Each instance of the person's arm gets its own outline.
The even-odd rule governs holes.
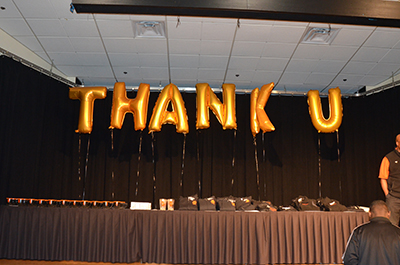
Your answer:
[[[381,178],[380,181],[381,186],[383,191],[385,195],[386,196],[387,196],[389,192],[388,187],[387,179],[385,179]]]
[[[351,234],[347,244],[346,249],[342,257],[344,265],[358,265],[359,261],[359,245],[358,238],[355,234],[355,230],[353,230],[352,234]]]
[[[389,160],[385,157],[384,157],[381,163],[379,174],[380,182],[381,187],[385,195],[385,196],[389,193],[387,180],[389,176]]]

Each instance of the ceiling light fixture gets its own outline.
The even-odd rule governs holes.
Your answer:
[[[165,38],[165,26],[164,22],[154,21],[133,21],[134,25],[135,35],[136,38]]]
[[[337,35],[340,29],[336,28],[330,28],[332,27],[327,28],[309,27],[308,27],[306,31],[302,40],[302,43],[319,44],[331,44],[334,39]]]

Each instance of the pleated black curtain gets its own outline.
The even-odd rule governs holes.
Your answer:
[[[223,130],[214,115],[210,114],[210,129],[196,130],[196,93],[182,93],[187,111],[190,131],[186,136],[176,133],[174,125],[164,125],[161,131],[150,135],[147,128],[142,132],[134,130],[132,114],[126,115],[122,130],[109,130],[112,101],[112,92],[108,92],[107,98],[95,101],[93,130],[91,134],[78,134],[74,132],[77,127],[80,101],[69,99],[67,86],[4,56],[0,60],[0,120],[2,126],[0,132],[0,196],[2,205],[8,197],[102,200],[145,201],[154,202],[155,207],[159,198],[176,198],[196,194],[201,197],[216,196],[252,196],[256,199],[269,200],[276,205],[289,205],[292,199],[300,195],[316,198],[320,195],[336,199],[347,205],[368,205],[372,200],[384,198],[377,177],[381,158],[394,148],[394,138],[400,131],[400,111],[396,103],[400,95],[399,89],[395,88],[371,96],[358,98],[342,98],[344,118],[338,134],[318,134],[311,122],[306,97],[271,96],[265,109],[277,131],[264,134],[259,133],[254,140],[250,130],[250,95],[236,94],[237,130]],[[159,93],[153,91],[150,96],[147,123],[150,118]],[[329,112],[327,98],[322,100],[326,118]],[[136,98],[136,93],[128,92],[128,98]]]

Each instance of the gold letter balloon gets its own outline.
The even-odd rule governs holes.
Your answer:
[[[161,131],[162,125],[166,123],[176,125],[176,132],[185,134],[189,132],[188,119],[186,110],[182,96],[177,87],[173,84],[169,84],[162,90],[160,94],[154,107],[151,119],[149,125],[149,133]],[[169,102],[172,102],[172,106],[173,112],[167,111]]]
[[[253,136],[259,133],[260,129],[264,132],[270,132],[276,130],[265,111],[264,108],[269,98],[274,87],[274,83],[270,83],[262,86],[261,91],[257,88],[254,89],[251,94],[250,115],[251,122],[250,125]]]
[[[318,90],[310,90],[308,93],[308,97],[309,111],[313,125],[319,132],[326,133],[330,133],[336,131],[340,126],[342,121],[343,111],[342,103],[341,98],[341,93],[339,88],[333,88],[329,90],[329,105],[330,115],[328,119],[325,119],[322,112],[322,108]]]
[[[150,85],[141,83],[138,89],[136,99],[128,99],[126,94],[126,90],[125,83],[121,82],[117,82],[114,86],[113,97],[113,102],[111,116],[110,129],[116,128],[121,129],[123,124],[126,113],[132,113],[134,116],[134,126],[135,130],[141,130],[145,129],[146,125],[147,114],[148,106],[148,102],[150,94]]]
[[[78,99],[81,101],[80,108],[78,128],[75,132],[84,133],[91,133],[93,125],[93,117],[94,101],[97,99],[104,99],[107,95],[107,87],[73,87],[69,89],[69,99]]]
[[[207,83],[200,83],[196,85],[197,99],[196,97],[197,109],[197,116],[196,129],[205,129],[210,127],[209,116],[209,110],[210,108],[224,129],[237,129],[235,103],[235,89],[236,89],[234,84],[223,84],[222,88],[223,92],[223,105]]]

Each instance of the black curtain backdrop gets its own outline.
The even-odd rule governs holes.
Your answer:
[[[259,172],[259,186],[257,182],[255,147],[250,127],[250,95],[236,94],[237,130],[223,130],[214,115],[210,113],[211,128],[196,131],[196,93],[182,93],[187,111],[190,130],[186,136],[176,133],[174,125],[164,125],[161,131],[150,135],[147,128],[142,132],[134,130],[133,116],[127,113],[122,130],[109,130],[112,101],[112,92],[108,92],[107,98],[95,101],[93,130],[91,134],[78,134],[74,132],[77,127],[80,101],[69,99],[67,86],[6,57],[1,57],[0,62],[0,120],[2,126],[0,132],[0,196],[3,205],[6,197],[67,199],[139,201],[154,202],[155,207],[159,198],[176,198],[196,194],[201,197],[216,196],[252,196],[256,199],[269,200],[276,205],[289,205],[292,199],[300,195],[318,199],[320,189],[322,196],[337,199],[346,205],[368,205],[372,200],[384,198],[377,176],[382,157],[394,148],[395,135],[400,132],[400,110],[397,103],[400,96],[400,90],[396,88],[366,97],[354,98],[343,98],[343,122],[339,130],[339,147],[336,133],[318,134],[311,122],[306,97],[271,96],[265,109],[277,131],[264,134],[259,133],[256,138]],[[147,125],[148,125],[159,92],[151,92],[149,103]],[[324,97],[322,101],[326,118],[328,114],[328,100]],[[135,99],[136,93],[130,92],[127,97]],[[138,150],[142,139],[141,152]]]

